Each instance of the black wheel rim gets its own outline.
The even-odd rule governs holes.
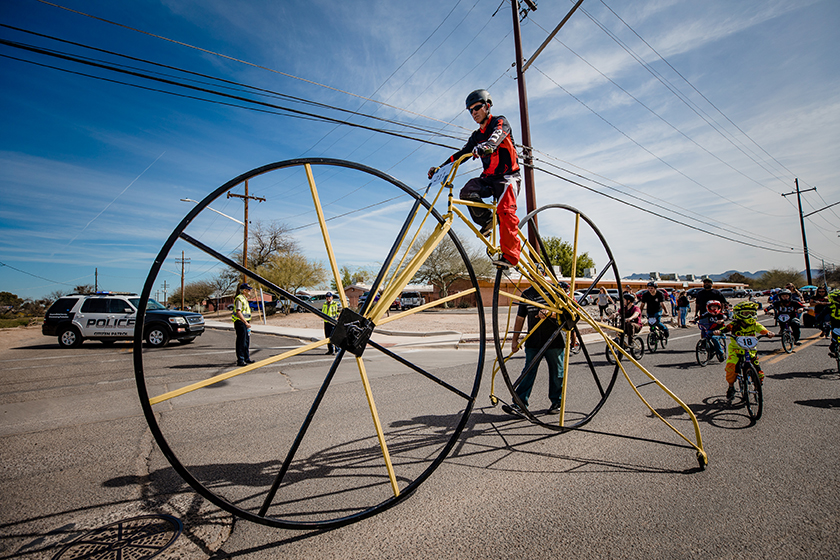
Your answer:
[[[438,431],[430,446],[433,452],[414,461],[409,473],[397,472],[400,493],[383,499],[374,493],[369,499],[334,508],[321,507],[314,513],[306,508],[306,500],[289,498],[283,505],[299,506],[299,511],[275,513],[274,493],[288,482],[281,478],[292,469],[298,453],[319,407],[331,393],[331,383],[344,357],[352,360],[348,352],[341,350],[331,365],[307,413],[278,473],[259,476],[267,484],[250,495],[228,493],[233,484],[225,484],[225,476],[233,476],[232,472],[209,473],[193,460],[183,462],[179,455],[186,446],[172,444],[167,436],[173,434],[161,425],[167,414],[150,404],[150,386],[143,358],[141,329],[137,329],[134,340],[135,377],[142,408],[151,432],[164,455],[177,473],[198,493],[219,507],[237,516],[260,524],[289,529],[333,528],[369,517],[392,507],[412,494],[439,466],[452,449],[466,424],[478,393],[485,349],[485,329],[483,313],[476,313],[477,329],[480,333],[474,375],[467,375],[462,382],[463,388],[453,386],[371,340],[367,344],[394,362],[394,367],[406,368],[434,381],[433,385],[450,397],[452,412],[440,426],[421,426],[420,432]],[[360,174],[370,181],[381,181],[386,188],[409,200],[413,212],[429,212],[432,223],[441,223],[443,218],[428,202],[411,188],[383,172],[353,162],[321,158],[309,158],[277,162],[251,170],[220,186],[201,201],[189,212],[171,234],[153,263],[142,292],[137,323],[143,324],[146,306],[161,268],[177,242],[184,241],[242,273],[251,281],[271,285],[254,270],[245,268],[185,231],[200,216],[213,215],[203,211],[229,191],[242,184],[278,171],[302,172],[308,166],[317,169],[335,168],[337,174],[347,171]],[[316,485],[329,473],[334,477],[335,465],[327,464],[321,469],[311,469],[311,475],[299,471],[288,484],[300,487],[310,484],[313,501],[325,498]],[[481,310],[482,304],[477,280],[465,250],[455,234],[450,231],[448,236],[465,264],[469,285],[476,290],[473,297]],[[349,441],[329,456],[353,456],[363,442]],[[387,283],[387,267],[382,268],[374,281],[373,291]],[[399,245],[396,241],[383,262],[391,263]],[[326,454],[307,450],[308,457],[317,462]],[[392,423],[390,437],[395,438],[400,426]],[[292,294],[289,298],[304,307],[308,305]],[[403,235],[409,226],[408,218],[399,230]],[[272,471],[283,457],[282,452],[277,454]],[[351,490],[365,492],[365,487],[360,483]],[[410,453],[410,447],[391,452]],[[329,496],[341,499],[339,490]],[[260,462],[249,463],[250,467],[259,468]],[[423,441],[420,436],[410,441]],[[269,432],[265,440],[276,434]],[[311,312],[321,312],[309,306]]]

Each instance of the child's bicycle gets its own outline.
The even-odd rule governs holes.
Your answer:
[[[708,463],[695,414],[610,336],[622,330],[593,319],[573,297],[576,284],[585,284],[584,299],[602,282],[623,289],[616,262],[601,233],[584,214],[565,204],[549,204],[529,213],[519,224],[520,262],[511,270],[493,269],[488,258],[460,240],[465,235],[493,256],[500,254],[495,205],[457,199],[452,186],[458,169],[469,155],[440,170],[421,193],[385,173],[354,162],[317,158],[286,160],[254,169],[224,184],[198,203],[173,231],[153,263],[140,298],[137,324],[143,324],[146,305],[162,270],[175,267],[171,260],[190,249],[193,263],[206,269],[232,269],[257,285],[334,325],[332,336],[286,346],[257,348],[253,365],[209,370],[162,365],[166,358],[144,361],[142,339],[136,338],[133,355],[138,391],[146,420],[162,452],[178,474],[214,505],[245,519],[282,528],[305,529],[337,527],[384,511],[407,497],[443,462],[455,445],[478,398],[488,339],[495,348],[490,395],[491,405],[501,401],[492,391],[496,374],[501,373],[510,399],[530,422],[560,433],[588,423],[608,399],[620,372],[650,411],[694,449],[701,469]],[[556,336],[564,336],[562,401],[560,414],[545,415],[527,409],[515,392],[517,378],[510,369],[510,337],[520,304],[545,310],[558,327],[532,362],[537,365]],[[424,346],[431,333],[416,332],[417,313],[440,310],[449,305],[464,308],[458,316],[465,342],[444,366],[435,351],[408,350],[393,341],[395,333]],[[250,220],[278,235],[278,249],[258,260],[248,251],[249,265],[241,265],[242,225],[219,211],[238,212],[239,197],[248,200],[249,191],[270,202],[251,206]],[[638,387],[655,385],[682,408],[694,429],[694,439],[685,436],[642,397]],[[292,288],[331,282],[343,310],[337,319],[326,316]],[[437,285],[440,291],[421,306],[388,315],[388,309],[412,281]],[[492,230],[486,238],[467,216],[465,206],[485,207],[493,212]],[[379,262],[368,286],[352,285],[347,263]],[[564,243],[573,246],[568,291],[561,288],[559,262],[554,251]],[[587,253],[601,270],[595,278],[581,279],[576,264]],[[601,343],[625,358],[612,366],[594,357]],[[246,483],[230,469],[206,467],[244,464],[255,471]],[[484,302],[492,296],[492,338],[486,330]],[[364,291],[381,295],[356,306],[354,299]],[[323,347],[331,342],[339,349],[335,357],[324,357]],[[575,333],[581,354],[571,353],[571,332]],[[646,383],[634,383],[627,371],[647,377]],[[254,434],[239,439],[228,434]]]
[[[647,338],[648,349],[651,353],[655,353],[659,347],[665,349],[668,342],[668,338],[663,328],[659,325],[657,325],[658,320],[654,317],[648,317],[649,331]]]
[[[701,336],[695,347],[695,352],[697,363],[701,366],[705,366],[716,354],[719,362],[723,362],[725,358],[722,348],[721,342],[726,339],[722,336],[714,335],[713,331],[698,324],[701,332]],[[718,346],[714,345],[717,340]]]
[[[757,347],[758,341],[762,336],[736,336],[725,334],[726,338],[734,339],[740,348],[744,350],[738,360],[736,367],[737,376],[736,391],[747,410],[749,416],[754,422],[761,418],[763,410],[763,397],[762,384],[758,373],[758,369],[751,355],[751,351]],[[733,403],[734,399],[728,399],[729,403]]]
[[[626,334],[622,334],[613,338],[613,341],[617,344],[624,350],[632,355],[635,360],[640,360],[644,356],[645,350],[645,346],[642,337],[638,336],[634,336],[631,343]],[[605,351],[606,358],[608,363],[615,364],[616,358],[611,348],[608,346]],[[618,359],[622,360],[622,355],[618,354]]]
[[[839,374],[840,372],[840,326],[831,330],[830,338],[829,355],[833,354],[833,357],[836,361],[836,367]]]
[[[788,314],[781,314],[776,317],[777,322],[780,327],[779,335],[781,340],[781,344],[784,351],[789,354],[793,351],[795,343],[794,336],[790,325],[790,321],[793,320]]]

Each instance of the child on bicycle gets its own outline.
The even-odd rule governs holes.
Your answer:
[[[635,295],[626,291],[622,296],[624,321],[623,330],[627,337],[627,341],[628,345],[632,345],[634,336],[642,329],[641,316],[641,310],[635,303]]]
[[[734,315],[733,320],[714,333],[719,335],[723,332],[728,332],[735,336],[750,336],[765,335],[772,338],[775,334],[756,321],[758,306],[755,302],[743,301],[734,306],[733,311]],[[730,340],[727,351],[727,358],[725,369],[728,386],[726,398],[730,400],[734,397],[735,391],[734,384],[737,378],[736,364],[745,351],[739,346],[735,340]],[[750,349],[750,354],[753,359],[758,370],[759,381],[763,383],[764,375],[757,357],[757,351]]]
[[[785,324],[789,325],[793,335],[795,345],[800,345],[800,326],[798,316],[804,308],[803,304],[798,300],[792,299],[792,292],[788,289],[782,289],[773,305],[777,322],[781,325]]]
[[[484,169],[480,176],[467,181],[459,195],[461,199],[481,203],[482,199],[491,196],[498,201],[496,209],[499,222],[501,248],[503,255],[492,262],[499,268],[508,268],[518,263],[521,251],[518,236],[518,224],[516,199],[519,193],[521,181],[517,154],[510,125],[504,116],[494,116],[490,112],[493,103],[488,91],[481,89],[471,92],[466,99],[466,107],[474,121],[481,127],[474,131],[463,148],[448,158],[441,166],[448,164],[465,155],[472,153],[474,157],[480,157]],[[473,221],[478,224],[483,235],[488,236],[492,233],[492,212],[486,208],[468,206]],[[432,167],[427,174],[430,180],[439,167]]]
[[[721,301],[711,300],[706,305],[706,311],[696,319],[696,323],[701,331],[701,337],[711,339],[718,357],[722,360],[723,356],[723,351],[717,338],[713,336],[713,332],[720,329],[725,325],[726,317],[723,313]]]
[[[832,332],[836,329],[840,328],[840,289],[834,290],[828,295],[829,307],[829,317],[830,325],[832,330],[829,349],[829,355],[835,359],[840,351],[840,337]]]

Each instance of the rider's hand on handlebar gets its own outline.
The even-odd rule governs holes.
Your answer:
[[[434,175],[440,168],[438,167],[431,167],[428,172],[428,178],[431,180]]]
[[[477,144],[473,150],[473,155],[476,157],[488,156],[494,151],[493,148],[485,143]]]
[[[768,331],[768,334],[766,336],[769,338],[773,338],[775,335],[775,333],[771,331]]]

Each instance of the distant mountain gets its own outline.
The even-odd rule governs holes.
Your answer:
[[[750,279],[757,279],[768,271],[762,270],[754,272],[730,270],[723,273],[717,274],[707,274],[714,281],[720,281],[730,276],[734,273],[738,273]],[[632,280],[646,280],[650,278],[650,273],[636,273],[625,277],[625,279]],[[696,274],[695,276],[699,279],[705,276],[705,274]],[[680,278],[684,280],[686,273],[680,273]],[[660,274],[664,272],[661,270]]]
[[[740,274],[750,279],[757,279],[769,271],[761,270],[754,272],[730,270],[719,274],[708,274],[709,278],[716,282],[728,277],[735,273]],[[647,280],[651,277],[649,273],[636,273],[624,277],[624,279],[631,280]],[[822,271],[817,269],[812,269],[812,280],[821,277]],[[808,279],[805,270],[799,272],[803,279]],[[696,274],[697,279],[703,278],[706,274]],[[680,273],[680,278],[684,280],[687,273]],[[665,271],[659,271],[662,275]]]

